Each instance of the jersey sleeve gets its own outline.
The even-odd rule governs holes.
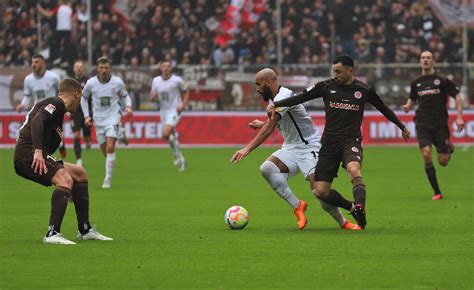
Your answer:
[[[326,88],[326,86],[323,81],[313,86],[306,89],[300,94],[274,102],[275,107],[282,107],[280,106],[290,107],[299,104],[301,104],[309,100],[319,98],[324,96],[324,92]]]
[[[418,97],[418,92],[417,94],[416,86],[415,82],[412,82],[410,86],[410,91],[409,98],[413,100],[414,101],[416,101]]]
[[[373,105],[378,110],[389,120],[396,125],[402,130],[406,127],[405,126],[399,119],[393,111],[388,107],[386,105],[378,95],[373,88],[369,88],[369,97],[367,101]]]
[[[92,94],[91,87],[91,82],[89,81],[87,81],[83,88],[82,93],[82,97],[88,100],[89,100]]]
[[[53,119],[59,116],[63,116],[66,112],[64,104],[57,98],[51,98],[51,100],[44,103],[35,116],[32,120],[31,127],[31,135],[32,139],[33,149],[43,149],[43,140],[44,130],[47,126]]]
[[[276,107],[276,113],[282,118],[285,116],[288,111],[290,107],[284,106],[278,106],[280,107]],[[280,101],[290,97],[294,96],[294,93],[292,92],[287,96],[283,96],[280,94],[279,94],[275,97],[274,101]]]
[[[455,85],[452,81],[446,78],[444,84],[445,92],[450,96],[453,98],[457,98],[456,97],[459,93],[460,92],[459,87]]]
[[[180,77],[178,77],[178,88],[180,91],[181,92],[185,92],[188,88],[188,84]]]
[[[125,86],[124,82],[120,79],[119,80],[119,85],[118,90],[117,92],[120,98],[125,98],[128,94],[128,93]]]
[[[59,89],[60,77],[55,73],[53,73],[54,77],[54,81],[53,85],[56,92],[55,96],[57,96],[59,93]]]
[[[25,78],[23,88],[23,95],[26,97],[32,97],[33,94],[31,88],[28,84],[27,78]]]

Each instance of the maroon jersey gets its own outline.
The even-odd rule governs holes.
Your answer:
[[[447,124],[448,114],[446,106],[448,98],[448,96],[455,98],[459,92],[459,88],[451,81],[445,77],[436,73],[432,74],[424,75],[417,78],[411,83],[411,86],[409,98],[418,103],[418,107],[415,114],[415,123],[430,126],[441,126]]]
[[[62,139],[62,130],[64,114],[67,112],[63,100],[58,97],[51,97],[42,100],[36,103],[26,116],[25,120],[20,129],[19,136],[16,143],[14,156],[14,160],[18,160],[23,159],[27,156],[32,156],[35,149],[42,149],[44,154],[53,154],[58,147]]]

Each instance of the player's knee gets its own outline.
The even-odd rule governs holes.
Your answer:
[[[272,162],[268,161],[264,161],[266,162],[263,162],[259,169],[260,171],[260,172],[264,178],[268,179],[270,178],[272,174],[280,173],[280,171],[276,165]]]
[[[75,131],[74,134],[74,139],[79,140],[81,139],[81,136],[80,131]]]
[[[72,189],[73,183],[73,179],[69,173],[66,169],[62,169],[58,171],[57,171],[53,179],[55,185],[58,186],[70,189]]]
[[[323,198],[329,195],[330,189],[329,191],[326,187],[320,186],[316,186],[314,190],[313,189],[313,193],[316,197],[317,198]]]
[[[170,138],[171,132],[172,131],[164,131],[163,134],[163,139],[168,140]]]
[[[426,160],[430,159],[428,160],[431,160],[432,154],[431,150],[427,149],[423,149],[421,152],[424,159]]]
[[[265,161],[260,167],[260,171],[262,175],[267,181],[272,188],[274,190],[278,193],[279,193],[283,192],[288,185],[287,181],[284,175],[280,171],[278,167],[272,162],[268,161]]]
[[[78,171],[77,174],[77,180],[75,181],[80,182],[87,182],[88,180],[87,172],[86,172],[84,168],[81,167]]]

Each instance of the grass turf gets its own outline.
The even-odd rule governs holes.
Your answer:
[[[446,198],[440,201],[431,201],[432,193],[423,170],[421,156],[415,147],[367,147],[365,151],[363,174],[368,191],[367,215],[368,225],[364,232],[339,231],[336,224],[319,206],[301,175],[294,177],[289,184],[298,196],[308,202],[308,227],[303,231],[298,230],[291,208],[275,194],[260,176],[258,165],[275,149],[262,147],[235,166],[228,161],[235,149],[184,149],[188,162],[188,170],[180,174],[173,165],[169,149],[118,149],[118,160],[111,190],[100,189],[104,173],[104,159],[98,150],[83,151],[83,159],[90,178],[91,220],[101,232],[114,238],[114,242],[83,241],[74,246],[43,245],[41,241],[47,227],[51,188],[45,188],[16,176],[11,165],[12,150],[0,150],[0,260],[0,288],[66,288],[71,289],[98,288],[195,288],[218,289],[242,288],[265,289],[271,288],[354,289],[474,289],[473,270],[473,195],[474,189],[473,148],[458,149],[447,168],[436,167],[439,181]],[[240,231],[227,230],[222,219],[226,209],[236,204],[246,207],[251,217],[248,227]],[[76,234],[74,206],[70,203],[62,228],[63,234],[72,240]],[[351,188],[344,171],[333,185],[345,196],[351,198]],[[67,161],[73,161],[73,152],[70,148]]]

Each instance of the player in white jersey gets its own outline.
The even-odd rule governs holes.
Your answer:
[[[249,127],[260,130],[251,142],[243,148],[235,152],[230,161],[233,163],[237,163],[249,154],[266,140],[277,126],[284,139],[282,148],[273,153],[267,159],[259,168],[262,175],[277,194],[290,204],[297,219],[298,228],[303,229],[307,223],[305,213],[307,206],[306,202],[297,198],[288,185],[288,179],[300,172],[306,177],[313,191],[314,177],[314,172],[318,158],[318,153],[321,145],[320,141],[321,137],[318,129],[302,104],[296,106],[279,108],[277,117],[272,119],[268,118],[265,122],[257,119],[249,123]],[[270,102],[287,98],[293,95],[292,91],[280,85],[276,74],[272,69],[266,68],[257,73],[255,79],[257,90],[264,100]],[[342,214],[339,208],[330,205],[318,199],[322,208],[336,220],[341,228],[352,230],[360,230],[360,227],[349,222]]]
[[[189,100],[189,91],[187,91],[187,85],[182,78],[176,75],[172,74],[172,69],[170,61],[163,61],[160,66],[161,76],[155,77],[152,81],[150,99],[159,101],[161,123],[164,124],[163,131],[163,137],[170,145],[173,152],[174,164],[179,166],[179,171],[184,171],[186,166],[186,162],[180,148],[176,132],[176,127],[181,117],[181,113],[185,108]]]
[[[16,110],[19,114],[24,108],[30,108],[32,105],[45,98],[51,97],[55,97],[58,95],[60,78],[56,73],[46,69],[46,66],[43,55],[37,54],[32,56],[31,65],[33,72],[25,77],[23,91],[23,98],[20,104],[16,106]],[[64,159],[67,153],[63,140],[59,146],[60,156]]]
[[[103,183],[102,188],[110,188],[113,171],[116,162],[115,145],[120,136],[121,114],[121,102],[123,102],[125,109],[125,113],[127,117],[132,115],[131,99],[127,92],[123,81],[118,77],[110,74],[112,69],[110,60],[104,57],[100,57],[97,62],[97,75],[89,79],[84,87],[81,105],[84,115],[86,125],[91,126],[92,120],[89,114],[89,109],[88,100],[91,99],[97,140],[103,153],[106,158],[106,175]]]

